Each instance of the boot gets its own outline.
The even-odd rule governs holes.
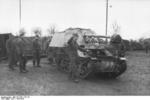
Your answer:
[[[79,83],[79,78],[75,73],[74,78],[74,80],[72,80],[76,83]]]
[[[14,71],[15,70],[14,67],[9,67],[9,68],[10,71]]]
[[[73,76],[72,72],[69,72],[68,80],[69,78],[69,80],[73,80],[74,77]]]
[[[20,73],[27,73],[29,71],[25,69],[27,68],[21,68],[20,71]]]
[[[38,68],[41,68],[41,65],[37,65]]]
[[[33,59],[33,67],[37,67],[35,65],[35,61]]]
[[[11,64],[7,65],[9,66],[9,70],[11,70],[11,71],[15,70],[13,65]]]
[[[21,70],[23,71],[20,71],[20,73],[27,73],[29,71],[25,70]]]
[[[27,73],[29,71],[27,70],[26,69],[24,66],[20,66],[20,73]]]
[[[75,78],[77,79],[74,79],[75,84],[76,83],[79,83],[79,79]]]

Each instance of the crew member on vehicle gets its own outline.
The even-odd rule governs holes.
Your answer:
[[[77,51],[78,49],[84,52],[86,51],[86,50],[80,47],[77,43],[78,35],[77,34],[73,34],[72,38],[68,41],[68,51],[67,52],[70,60],[70,64],[69,65],[70,71],[69,78],[73,80],[75,81],[73,82],[79,82],[79,75],[80,69],[77,64],[78,60],[78,56]]]
[[[110,42],[110,43],[114,48],[115,51],[117,50],[119,52],[115,52],[115,54],[115,55],[124,56],[125,54],[125,48],[122,38],[119,34],[116,34],[112,35]]]
[[[36,67],[41,67],[40,64],[40,54],[41,50],[40,43],[40,36],[38,36],[42,33],[38,30],[35,30],[34,32],[36,36],[35,37],[33,41],[33,66]]]

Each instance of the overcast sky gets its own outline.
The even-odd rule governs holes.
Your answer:
[[[105,35],[105,27],[106,21],[105,23],[106,13],[106,0],[22,0],[22,27],[26,27],[25,28],[30,36],[31,32],[32,27],[41,27],[43,31],[43,34],[46,34],[46,30],[49,26],[53,25],[56,26],[57,30],[62,31],[70,27],[74,27],[89,28],[93,30],[98,34],[101,35]],[[124,37],[122,38],[129,39],[137,39],[141,37],[150,37],[150,0],[109,0],[109,13],[108,22],[109,20],[108,27],[108,35],[112,35],[112,24],[116,21],[121,28],[120,34]],[[19,25],[19,0],[0,0],[0,33],[12,32],[14,33],[18,31]]]

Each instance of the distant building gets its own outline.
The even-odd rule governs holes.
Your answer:
[[[0,61],[5,58],[7,57],[6,43],[7,39],[8,40],[11,33],[3,33],[1,34],[0,35]]]

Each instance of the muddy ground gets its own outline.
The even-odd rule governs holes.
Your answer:
[[[7,62],[4,61],[0,63],[0,95],[150,95],[150,54],[147,55],[143,52],[128,52],[126,58],[127,56],[128,62],[127,60],[128,66],[127,71],[119,77],[117,79],[111,80],[101,79],[97,76],[93,77],[93,76],[85,80],[81,80],[79,83],[75,83],[69,80],[67,74],[63,72],[58,71],[56,67],[53,66],[48,64],[48,63],[45,58],[42,61],[42,68],[33,68],[32,65],[31,61],[28,62],[27,67],[29,71],[27,74],[23,74],[19,73],[19,71],[17,67],[15,71],[9,71],[7,66]]]

